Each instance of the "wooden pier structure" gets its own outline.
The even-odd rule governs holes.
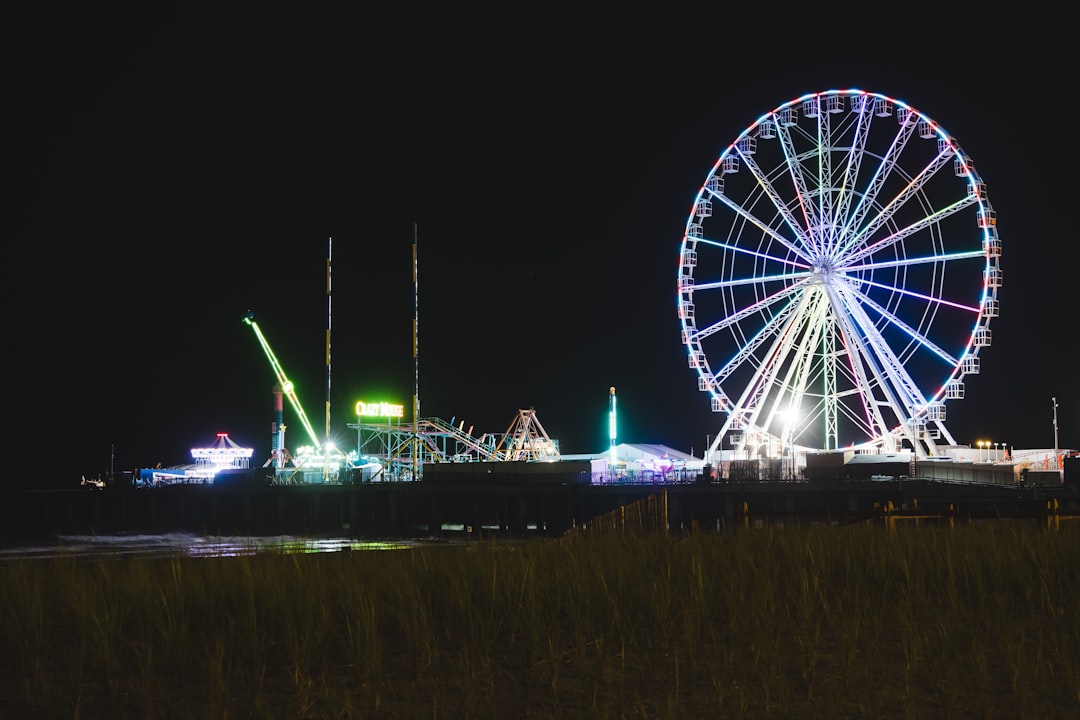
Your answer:
[[[53,535],[192,532],[213,536],[255,536],[288,535],[370,538],[451,537],[457,534],[510,538],[553,537],[626,517],[625,507],[663,508],[660,523],[671,532],[710,531],[761,523],[848,523],[886,520],[893,525],[936,518],[956,522],[984,519],[1024,519],[1051,523],[1080,516],[1080,489],[991,487],[918,480],[811,482],[701,482],[662,484],[625,484],[495,483],[463,478],[452,483],[416,482],[289,486],[213,486],[185,485],[155,488],[27,490],[11,493],[0,510],[0,539]]]

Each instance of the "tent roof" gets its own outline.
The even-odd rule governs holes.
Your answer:
[[[667,458],[672,460],[689,464],[696,463],[704,463],[703,459],[691,455],[662,444],[640,443],[618,443],[616,447],[616,457],[622,461],[646,460]],[[561,459],[568,460],[576,459],[580,460],[607,459],[610,455],[610,450],[606,449],[600,452],[574,455],[563,454]]]

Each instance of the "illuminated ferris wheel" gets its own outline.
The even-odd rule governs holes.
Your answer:
[[[944,425],[946,401],[964,398],[964,376],[979,373],[979,353],[991,344],[990,320],[999,314],[997,295],[1002,281],[996,217],[971,160],[948,133],[933,120],[902,101],[879,94],[851,89],[812,93],[783,104],[755,121],[721,153],[697,194],[685,228],[679,257],[677,305],[683,341],[700,390],[710,395],[712,410],[727,416],[709,451],[709,459],[721,448],[770,457],[800,449],[894,452],[907,447],[919,457],[936,455],[939,444],[956,444]]]

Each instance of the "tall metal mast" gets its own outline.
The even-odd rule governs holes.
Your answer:
[[[327,323],[325,345],[326,381],[325,426],[323,476],[324,482],[329,480],[330,428],[331,373],[331,274],[332,236],[328,240],[328,252],[326,264]]]
[[[412,480],[418,480],[419,445],[418,422],[420,407],[418,388],[418,285],[417,240],[417,223],[414,221],[413,228],[412,255],[413,289],[414,312],[412,334],[413,356],[413,379],[414,383],[413,404],[413,437],[412,460]]]

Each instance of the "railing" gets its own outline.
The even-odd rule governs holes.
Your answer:
[[[610,512],[592,519],[587,522],[573,527],[564,533],[564,537],[575,537],[605,533],[642,533],[666,532],[668,528],[668,506],[667,489],[626,505],[621,506]]]

